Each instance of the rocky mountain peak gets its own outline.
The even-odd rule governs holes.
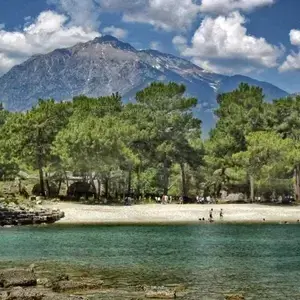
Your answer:
[[[105,36],[97,37],[91,41],[91,44],[100,44],[104,45],[106,44],[110,45],[115,48],[117,48],[121,50],[128,51],[137,52],[137,51],[134,47],[127,43],[123,42],[116,38],[110,35],[103,35]]]
[[[218,93],[230,91],[236,88],[242,82],[263,87],[267,100],[288,96],[286,92],[268,83],[262,82],[243,76],[227,76],[208,72],[188,60],[154,50],[143,50],[139,51],[129,44],[121,41],[111,35],[104,35],[86,43],[81,43],[69,48],[55,50],[50,53],[41,55],[35,55],[20,65],[14,67],[0,78],[0,99],[3,103],[5,108],[11,110],[26,110],[36,104],[39,98],[52,98],[58,101],[71,99],[75,96],[82,94],[92,97],[97,97],[119,92],[125,101],[133,99],[136,92],[144,88],[152,82],[156,81],[167,82],[171,81],[183,84],[187,87],[187,93],[198,98],[198,105],[195,114],[201,118],[203,122],[204,130],[208,130],[214,123],[211,111],[217,106],[216,97]]]

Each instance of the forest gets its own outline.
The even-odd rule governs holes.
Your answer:
[[[186,87],[175,83],[154,83],[136,94],[135,101],[125,104],[118,93],[107,97],[91,98],[81,95],[70,101],[56,103],[54,99],[44,100],[40,99],[37,105],[27,112],[8,112],[1,105],[0,118],[0,177],[3,182],[14,180],[21,171],[37,175],[41,195],[51,197],[51,186],[56,186],[59,195],[61,184],[68,184],[68,174],[80,177],[82,181],[92,185],[95,189],[95,197],[110,199],[119,198],[128,193],[141,200],[150,195],[210,196],[219,199],[223,191],[230,193],[244,193],[252,203],[259,197],[267,201],[283,195],[293,195],[298,202],[300,195],[300,96],[290,97],[265,103],[262,89],[242,83],[237,90],[219,95],[217,99],[218,107],[214,112],[216,125],[209,134],[208,138],[202,139],[201,120],[195,117],[194,111],[197,105],[197,99],[186,96]]]

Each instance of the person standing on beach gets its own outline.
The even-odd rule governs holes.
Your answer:
[[[224,213],[222,208],[220,211],[220,219],[223,219]]]
[[[162,204],[167,204],[168,202],[168,196],[164,194],[162,197]]]
[[[209,219],[211,223],[213,220],[213,209],[211,209],[209,213]]]
[[[179,198],[179,204],[183,204],[183,197],[181,195]]]

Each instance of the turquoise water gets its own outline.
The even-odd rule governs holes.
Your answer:
[[[0,261],[5,262],[12,261],[16,263],[27,262],[53,261],[70,264],[114,274],[115,280],[126,281],[128,285],[145,284],[161,285],[175,283],[185,283],[188,287],[188,295],[183,299],[224,299],[224,294],[241,293],[245,295],[247,299],[300,299],[300,227],[296,225],[265,225],[213,225],[191,226],[75,226],[24,227],[0,229]]]

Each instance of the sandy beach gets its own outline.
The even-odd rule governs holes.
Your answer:
[[[200,223],[199,218],[204,218],[207,222],[209,215],[209,211],[212,207],[214,211],[214,222],[234,222],[249,223],[253,222],[280,223],[297,223],[300,218],[300,206],[271,206],[255,204],[238,204],[216,205],[181,205],[173,204],[163,205],[159,204],[147,205],[119,206],[112,206],[90,205],[61,202],[59,203],[44,205],[44,207],[60,209],[65,212],[65,218],[56,223],[61,224],[149,224],[164,223],[168,224],[175,223],[181,223],[185,224],[194,223]],[[224,217],[222,221],[219,216],[220,209],[224,210]]]

